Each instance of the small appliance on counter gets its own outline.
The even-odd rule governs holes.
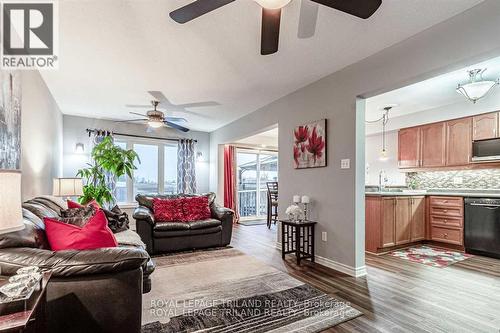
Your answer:
[[[482,255],[498,258],[500,258],[500,198],[465,198],[465,218],[464,233],[465,249],[467,253]]]

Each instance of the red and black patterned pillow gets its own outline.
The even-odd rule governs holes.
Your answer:
[[[183,206],[183,199],[169,199],[153,198],[153,209],[154,217],[156,221],[184,221]]]
[[[203,220],[211,218],[211,211],[209,205],[209,201],[207,196],[199,196],[195,197],[187,197],[183,198],[183,203],[184,221],[192,221]]]

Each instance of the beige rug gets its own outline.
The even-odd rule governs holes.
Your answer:
[[[143,333],[184,332],[277,332],[320,332],[328,328],[361,315],[361,313],[347,304],[295,279],[288,275],[232,248],[192,252],[153,258],[158,266],[152,276],[152,291],[143,296]]]

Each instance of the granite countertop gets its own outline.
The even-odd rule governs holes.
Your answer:
[[[458,189],[431,189],[426,191],[414,191],[410,190],[398,191],[389,191],[365,192],[366,196],[423,196],[429,195],[436,196],[447,196],[470,197],[499,198],[500,198],[500,190],[480,190]]]

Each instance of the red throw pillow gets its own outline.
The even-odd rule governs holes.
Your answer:
[[[80,227],[62,222],[52,218],[44,218],[46,234],[52,250],[56,251],[67,250],[88,250],[109,247],[117,247],[118,244],[111,230],[109,229],[106,217],[102,210],[98,210],[94,216],[82,227]]]
[[[182,199],[169,199],[153,198],[153,209],[154,217],[156,221],[184,221],[183,206]]]
[[[187,197],[183,198],[183,205],[184,215],[185,221],[190,221],[203,220],[211,218],[211,211],[209,206],[208,197],[204,196],[198,196],[196,197]]]
[[[99,205],[99,203],[94,199],[85,204],[86,205],[82,205],[79,203],[75,202],[71,200],[67,200],[68,209],[77,208],[81,208],[87,206],[92,206],[97,209],[103,208]]]

